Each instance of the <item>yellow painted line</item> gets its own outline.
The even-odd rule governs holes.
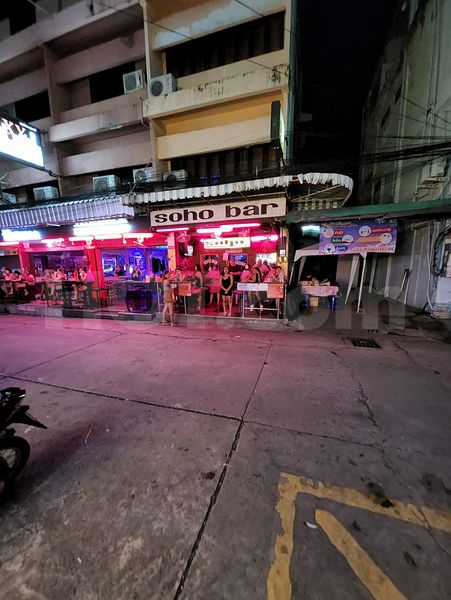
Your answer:
[[[320,499],[324,499],[354,507],[424,527],[429,527],[451,533],[451,513],[437,509],[400,502],[390,498],[393,507],[385,507],[380,504],[380,500],[377,496],[352,489],[333,485],[327,485],[320,481],[290,474],[282,473],[281,475],[287,480],[292,488],[296,488],[297,492],[312,495]]]
[[[287,476],[282,473],[278,487],[278,500],[276,508],[279,515],[282,533],[277,535],[274,548],[274,559],[269,571],[267,579],[267,596],[268,600],[290,600],[292,595],[292,589],[290,575],[290,565],[294,542],[293,532],[294,528],[295,512],[295,503],[296,497],[299,491],[297,479],[290,475]]]
[[[408,600],[404,596],[349,533],[329,512],[317,509],[315,512],[316,521],[332,543],[346,559],[353,571],[376,600]]]

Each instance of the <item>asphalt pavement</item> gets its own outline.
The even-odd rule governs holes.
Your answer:
[[[0,504],[0,597],[5,599],[156,600],[324,600],[449,600],[451,596],[451,409],[450,345],[434,338],[361,334],[377,343],[376,347],[353,346],[350,335],[328,331],[272,331],[241,329],[234,322],[168,327],[137,322],[25,317],[0,315],[0,386],[24,386],[32,414],[48,426],[47,431],[18,426],[18,432],[32,444],[31,459],[16,483],[15,493]]]

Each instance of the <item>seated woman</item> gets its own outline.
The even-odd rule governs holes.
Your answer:
[[[50,294],[54,300],[58,292],[62,291],[62,286],[61,281],[66,280],[67,278],[62,268],[58,267],[51,275]]]
[[[133,280],[140,281],[142,280],[143,276],[142,270],[138,267],[140,266],[135,265],[131,277]]]
[[[203,287],[203,276],[200,267],[200,265],[196,264],[193,276],[193,284],[191,290],[192,295],[197,296],[197,300],[196,311],[199,312],[201,307],[201,302]]]
[[[4,270],[3,276],[4,280],[4,289],[6,293],[7,296],[12,296],[14,287],[12,282],[16,280],[14,279],[16,278],[14,274],[10,268],[6,267]]]
[[[17,270],[14,272],[15,276],[15,287],[19,298],[24,301],[29,294],[26,278],[20,271]]]
[[[249,292],[249,302],[251,311],[253,311],[255,304],[259,304],[260,309],[263,308],[261,292],[258,291],[254,292]],[[252,275],[250,279],[249,278],[249,283],[262,283],[262,275],[259,268],[255,265],[252,269]]]
[[[74,300],[79,300],[79,295],[85,293],[88,288],[86,284],[87,279],[87,275],[84,269],[79,267],[74,274],[77,276],[73,278],[77,281],[82,282],[81,284],[74,284],[73,289],[74,287]]]

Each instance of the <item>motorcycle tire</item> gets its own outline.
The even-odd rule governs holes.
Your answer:
[[[25,439],[14,436],[9,437],[0,438],[0,458],[1,472],[7,473],[8,481],[14,480],[19,474],[27,463],[30,453],[30,447],[28,443]]]

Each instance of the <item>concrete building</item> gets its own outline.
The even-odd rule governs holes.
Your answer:
[[[229,0],[178,2],[142,1],[144,13],[147,58],[148,98],[144,103],[143,115],[152,125],[156,170],[185,170],[189,178],[218,178],[230,175],[248,178],[273,170],[277,165],[271,141],[271,107],[273,102],[280,102],[281,142],[286,163],[291,163],[295,98],[298,81],[296,77],[296,3],[289,0],[250,0],[244,4]]]
[[[0,161],[0,174],[4,181],[3,190],[14,196],[18,204],[46,201],[54,197],[89,193],[107,187],[119,187],[121,181],[132,180],[132,169],[149,161],[149,130],[142,120],[142,101],[145,97],[145,46],[142,10],[137,0],[92,0],[42,0],[34,6],[28,2],[10,3],[10,13],[6,8],[0,26],[0,112],[31,123],[43,132],[45,171],[5,161]],[[111,174],[110,180],[92,178]],[[125,86],[123,75],[129,74]],[[17,8],[24,11],[18,16]]]
[[[451,264],[449,259],[451,238],[449,215],[451,191],[451,40],[449,34],[451,23],[451,3],[444,0],[409,0],[400,7],[379,64],[364,110],[361,179],[359,195],[363,203],[385,204],[388,216],[400,216],[401,234],[396,254],[388,256],[374,256],[368,274],[370,288],[418,308],[429,306],[429,310],[441,315],[449,314],[451,306]]]

